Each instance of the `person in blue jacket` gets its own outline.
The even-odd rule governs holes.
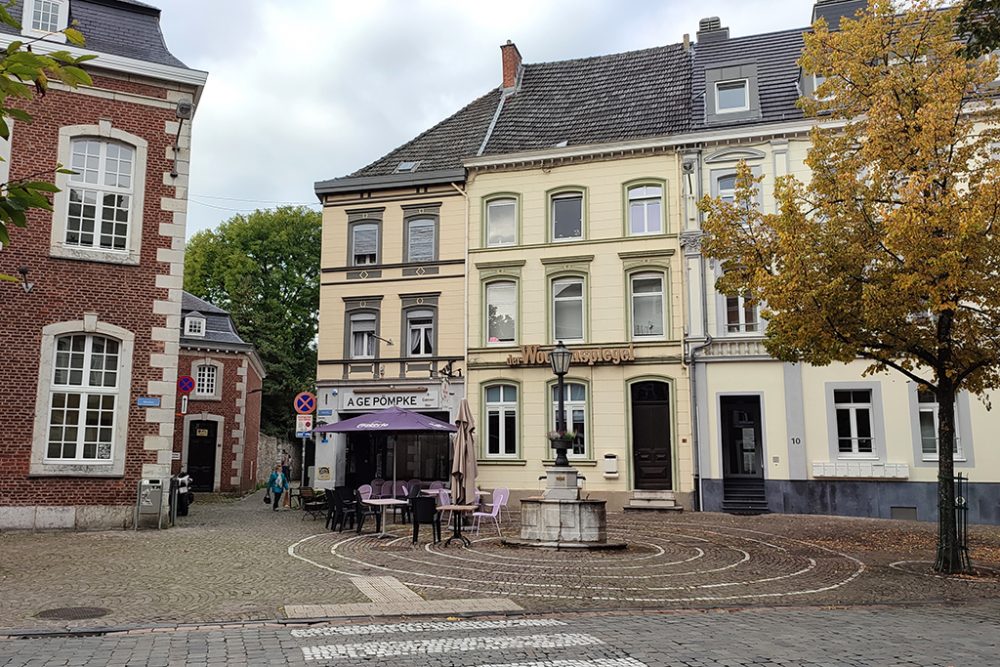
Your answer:
[[[281,465],[277,464],[272,472],[268,481],[267,487],[271,494],[273,499],[272,504],[273,511],[277,511],[279,506],[280,499],[283,492],[288,490],[289,486],[288,480],[282,469]]]

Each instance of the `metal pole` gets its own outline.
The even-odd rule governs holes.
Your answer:
[[[301,441],[302,450],[301,463],[301,473],[300,490],[306,486],[306,438],[302,436]]]
[[[564,375],[559,373],[557,386],[558,398],[557,421],[557,430],[560,436],[556,450],[557,456],[555,462],[555,467],[568,467],[569,463],[566,454],[567,449],[566,444],[562,437],[566,430],[566,425],[564,399]]]

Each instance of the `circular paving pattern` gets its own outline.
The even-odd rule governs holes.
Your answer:
[[[796,539],[750,529],[677,522],[656,526],[655,532],[637,527],[609,532],[609,539],[624,541],[629,547],[616,551],[575,551],[520,548],[502,545],[498,537],[474,537],[470,547],[425,543],[412,545],[403,528],[396,527],[397,539],[379,540],[371,534],[331,533],[307,537],[289,547],[289,555],[325,570],[348,576],[393,576],[416,590],[446,589],[452,598],[483,595],[531,598],[668,603],[727,601],[807,596],[837,589],[860,577],[866,566],[854,557]]]

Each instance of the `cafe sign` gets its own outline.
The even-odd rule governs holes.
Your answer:
[[[631,345],[627,347],[605,347],[582,349],[573,349],[571,363],[588,365],[609,364],[618,365],[624,362],[636,361],[634,349]],[[544,349],[537,345],[522,346],[520,355],[510,354],[507,359],[507,365],[513,367],[549,365],[549,351]]]
[[[340,411],[374,411],[394,407],[417,410],[431,408],[438,408],[440,404],[440,392],[433,387],[414,387],[390,390],[342,389],[339,394],[340,406]]]

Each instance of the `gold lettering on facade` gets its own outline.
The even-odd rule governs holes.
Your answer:
[[[572,350],[572,363],[592,366],[607,363],[618,365],[624,362],[635,361],[634,347],[630,346],[621,348],[610,348],[576,349]],[[514,354],[508,355],[506,362],[508,366],[514,367],[527,366],[541,366],[549,364],[549,350],[543,350],[539,345],[527,345],[522,347],[519,355]]]

